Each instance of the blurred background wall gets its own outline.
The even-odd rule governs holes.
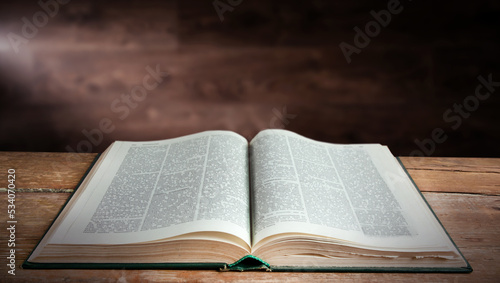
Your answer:
[[[284,128],[317,140],[340,143],[380,143],[388,145],[395,155],[468,156],[500,157],[500,5],[498,1],[437,2],[427,1],[273,1],[251,0],[169,1],[3,1],[0,5],[0,151],[83,151],[102,152],[113,140],[148,140],[172,138],[206,130],[222,129],[235,131],[250,139],[259,131],[268,128]]]

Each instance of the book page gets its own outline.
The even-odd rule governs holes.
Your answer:
[[[376,144],[352,145],[337,145],[314,141],[293,133],[281,130],[267,130],[258,134],[250,143],[251,156],[253,244],[257,244],[262,239],[280,233],[302,233],[349,241],[353,246],[366,245],[382,249],[387,248],[412,249],[410,248],[440,247],[447,250],[451,244],[438,223],[396,160],[386,147]]]
[[[229,233],[243,239],[248,245],[250,241],[248,163],[248,143],[244,138],[234,133],[221,131],[211,131],[170,140],[147,142],[116,142],[110,149],[98,170],[63,221],[56,233],[48,242],[62,244],[121,244],[145,241],[153,241],[194,232],[205,231]]]

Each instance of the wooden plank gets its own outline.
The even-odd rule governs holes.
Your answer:
[[[0,147],[9,150],[62,151],[68,143],[75,144],[81,139],[81,130],[96,127],[101,118],[117,118],[110,108],[111,102],[142,83],[146,66],[159,64],[171,73],[169,80],[154,90],[126,121],[116,120],[117,129],[106,143],[120,136],[147,139],[174,128],[166,137],[204,129],[227,129],[255,133],[262,124],[269,124],[270,108],[286,105],[297,117],[289,128],[315,139],[336,142],[386,142],[397,155],[408,155],[417,147],[412,140],[428,138],[435,127],[444,127],[449,137],[447,144],[436,149],[435,156],[500,156],[497,108],[500,104],[500,96],[491,95],[454,131],[443,119],[443,113],[474,93],[478,75],[485,76],[500,62],[495,54],[500,44],[486,35],[496,32],[492,25],[472,19],[489,17],[483,10],[493,14],[499,7],[482,8],[475,2],[455,7],[452,13],[445,4],[407,3],[401,15],[393,15],[391,23],[358,54],[353,54],[353,62],[348,64],[338,45],[342,42],[353,44],[355,26],[361,27],[373,18],[370,12],[383,9],[384,5],[364,1],[353,3],[330,1],[244,1],[226,14],[222,23],[212,2],[180,1],[133,1],[124,5],[118,1],[93,1],[62,4],[57,14],[21,47],[22,51],[16,55],[5,35],[12,31],[20,35],[24,16],[28,19],[41,10],[37,1],[3,1],[0,5],[0,33],[4,42],[0,56],[0,93],[0,131]],[[442,25],[447,21],[443,14],[460,23],[470,21],[472,25]],[[420,17],[431,8],[440,12],[433,16]],[[95,151],[102,151],[103,144]]]
[[[460,249],[474,248],[485,248],[485,252],[490,248],[500,248],[500,226],[495,224],[500,222],[500,196],[492,196],[435,192],[423,192],[424,196],[427,201],[452,238]]]
[[[494,96],[482,102],[479,108],[464,122],[457,133],[451,129],[452,123],[445,123],[442,118],[445,111],[471,94],[477,82],[476,76],[464,79],[469,86],[443,95],[442,99],[435,101],[432,90],[418,84],[422,78],[411,76],[415,72],[425,72],[429,68],[420,50],[409,50],[405,52],[410,70],[385,68],[382,59],[367,60],[363,65],[353,64],[347,65],[342,57],[331,53],[330,48],[318,47],[277,48],[265,47],[186,46],[178,50],[120,50],[114,51],[36,50],[29,56],[14,57],[0,54],[9,63],[5,68],[7,89],[5,102],[14,106],[0,110],[0,129],[10,134],[0,136],[0,144],[11,150],[34,151],[63,150],[68,143],[74,147],[83,138],[82,131],[98,127],[101,119],[111,119],[116,130],[106,136],[106,141],[94,148],[94,152],[102,151],[112,140],[167,138],[208,129],[234,130],[251,136],[264,127],[268,128],[274,116],[272,110],[287,107],[288,113],[296,115],[285,128],[315,139],[330,142],[344,143],[373,142],[387,144],[396,155],[408,155],[418,147],[413,140],[430,138],[433,128],[442,127],[448,137],[447,144],[436,146],[435,156],[500,156],[499,140],[500,132],[493,126],[498,119],[497,110],[500,103],[500,97]],[[111,107],[125,95],[130,95],[134,86],[141,86],[148,66],[153,68],[157,66],[171,75],[148,93],[144,100],[128,106],[123,102],[119,104],[121,111]],[[466,133],[482,134],[466,143],[462,142]],[[16,115],[24,117],[13,122],[9,118]]]
[[[58,104],[79,104],[83,102],[91,102],[95,105],[104,102],[108,104],[123,93],[130,93],[131,88],[136,85],[142,85],[142,79],[147,74],[146,67],[159,65],[161,70],[169,72],[170,77],[151,92],[151,98],[173,101],[246,102],[278,102],[286,104],[299,100],[307,105],[317,105],[318,101],[329,104],[353,105],[398,105],[411,103],[415,107],[419,106],[418,93],[408,90],[416,83],[411,76],[394,77],[394,70],[386,69],[379,69],[378,62],[367,62],[365,66],[353,65],[346,65],[341,56],[332,54],[331,49],[322,47],[280,48],[263,47],[187,46],[179,50],[124,50],[91,52],[84,50],[79,52],[72,50],[36,50],[23,65],[24,71],[30,74],[23,78],[13,78],[14,82],[22,82],[30,84],[32,93],[45,93],[43,101],[38,101],[36,96],[31,99],[47,105]],[[424,60],[418,50],[410,50],[407,55],[413,61],[418,62]],[[14,60],[11,65],[19,65],[19,61],[6,56],[6,62]],[[401,96],[400,92],[408,92],[407,96]],[[161,105],[168,105],[165,100]],[[417,65],[417,69],[425,67]],[[435,106],[431,103],[427,108]]]
[[[474,272],[470,274],[405,274],[323,273],[293,273],[239,272],[224,273],[215,271],[136,270],[25,270],[18,268],[40,239],[69,196],[69,193],[18,193],[16,197],[16,238],[17,274],[15,279],[22,281],[56,280],[105,282],[118,280],[125,281],[194,281],[211,282],[224,280],[239,281],[255,280],[260,281],[285,281],[332,280],[339,279],[351,282],[374,282],[403,281],[407,282],[436,281],[458,282],[467,281],[493,282],[499,278],[500,272],[498,268],[500,255],[500,228],[497,224],[500,220],[500,196],[492,196],[440,193],[423,193],[445,227],[457,245],[474,268]],[[7,254],[6,232],[1,232],[0,249],[0,254]],[[0,281],[11,279],[6,272],[6,264],[0,264]],[[6,231],[6,212],[0,216],[0,231]],[[0,203],[7,203],[5,194],[1,194]]]
[[[413,274],[381,273],[302,273],[276,272],[231,272],[176,270],[43,270],[18,270],[18,275],[15,277],[22,282],[38,282],[42,280],[49,282],[309,282],[332,282],[336,281],[345,282],[438,282],[498,282],[498,272],[491,271],[486,274],[473,273],[469,274]]]
[[[500,158],[464,158],[442,157],[403,157],[399,157],[408,170],[437,170],[442,171],[465,172],[470,172],[489,173],[500,174]]]
[[[330,45],[333,52],[340,52],[339,43],[345,41],[352,44],[356,26],[362,29],[373,18],[369,11],[377,12],[387,8],[387,2],[359,1],[340,2],[336,1],[266,1],[262,0],[242,1],[232,9],[222,14],[225,20],[221,21],[212,3],[200,4],[194,0],[179,2],[179,32],[182,43],[203,43],[220,42],[227,45],[287,46]],[[495,32],[493,28],[474,20],[481,8],[481,3],[469,2],[451,10],[447,4],[418,2],[401,3],[402,13],[392,15],[390,25],[382,29],[379,36],[371,40],[369,49],[373,51],[374,45],[380,44],[398,46],[405,49],[417,46],[421,51],[423,45],[448,43],[449,38],[476,38],[476,41],[466,42],[470,45],[479,45],[484,42],[497,43],[486,36],[478,37],[477,33],[485,35]],[[470,28],[458,26],[453,29],[446,29],[446,23],[451,19],[470,23]],[[427,15],[426,12],[432,9],[439,11],[439,15]],[[445,28],[448,36],[445,40],[441,35]],[[498,11],[498,6],[490,5],[491,11]],[[399,58],[403,51],[391,56]],[[456,50],[459,44],[465,41],[453,44]],[[481,26],[474,30],[472,27]]]
[[[34,153],[28,152],[0,152],[0,188],[7,188],[7,181],[8,169],[16,169],[16,179],[15,184],[17,189],[23,190],[62,191],[73,191],[73,190],[94,159],[97,154],[91,153],[48,153],[38,152]]]
[[[48,20],[46,24],[39,28],[32,39],[27,43],[28,49],[35,50],[66,51],[71,50],[78,52],[87,51],[104,51],[151,49],[174,49],[178,46],[177,25],[177,6],[176,1],[169,0],[167,1],[151,0],[149,1],[135,1],[129,2],[125,5],[119,1],[109,1],[105,3],[98,1],[73,2],[58,6],[57,12]],[[2,35],[12,32],[22,37],[23,16],[32,24],[34,14],[43,10],[38,2],[28,1],[1,3],[0,16],[7,24],[0,27],[0,31]],[[20,50],[26,50],[24,45]],[[50,9],[54,9],[51,5]]]
[[[400,157],[403,163],[421,191],[426,192],[434,191],[500,195],[500,158],[489,158],[485,159],[473,158],[438,158]],[[78,154],[70,153],[44,153],[0,152],[0,188],[7,188],[7,169],[12,168],[16,169],[17,175],[16,184],[17,188],[32,190],[42,189],[47,190],[65,190],[72,191],[97,154],[91,153],[82,153]],[[243,132],[250,140],[253,136],[253,132]],[[179,130],[178,134],[189,134]]]
[[[401,157],[401,160],[421,191],[432,191],[449,192],[470,193],[500,195],[500,158],[441,158],[419,157]]]

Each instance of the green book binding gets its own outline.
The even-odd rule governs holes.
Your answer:
[[[239,260],[231,264],[227,264],[221,271],[254,271],[258,270],[265,271],[272,271],[271,267],[268,263],[261,259],[255,256],[251,255],[247,255],[245,256]]]

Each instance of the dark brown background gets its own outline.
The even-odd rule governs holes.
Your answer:
[[[15,53],[6,36],[10,32],[22,35],[23,17],[31,21],[35,13],[42,10],[36,1],[3,1],[0,5],[0,150],[37,151],[66,151],[68,146],[75,150],[87,139],[81,131],[97,129],[102,119],[109,119],[116,128],[90,149],[94,152],[102,152],[113,140],[145,140],[170,138],[206,130],[219,129],[233,130],[251,139],[259,130],[280,126],[311,138],[328,142],[347,143],[373,142],[387,144],[396,155],[408,155],[418,148],[414,140],[430,139],[433,129],[442,128],[448,139],[436,146],[432,156],[500,156],[500,88],[480,104],[457,129],[451,128],[455,123],[443,120],[443,113],[474,93],[480,75],[500,82],[499,1],[440,2],[420,1],[400,1],[404,11],[391,17],[391,22],[348,64],[339,47],[342,41],[353,44],[356,26],[363,28],[372,18],[369,11],[387,9],[387,1],[280,1],[244,0],[220,21],[212,1],[73,1],[59,6],[59,12]],[[122,120],[111,108],[112,102],[141,84],[147,68],[157,66],[170,75]],[[285,124],[279,118],[285,106],[290,117]]]

